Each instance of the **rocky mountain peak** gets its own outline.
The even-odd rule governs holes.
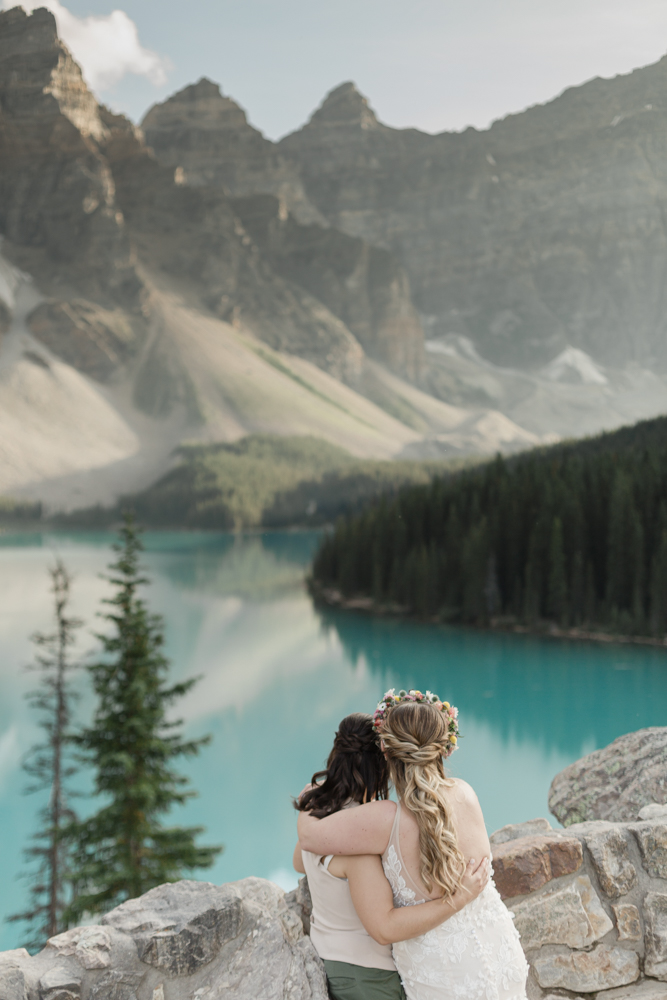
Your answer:
[[[354,127],[364,129],[377,129],[382,127],[370,106],[367,98],[362,95],[353,82],[347,81],[328,93],[319,108],[315,111],[306,127],[321,126],[337,126]]]
[[[324,219],[308,200],[297,172],[276,150],[275,146],[247,121],[246,112],[233,100],[223,95],[218,85],[205,77],[149,109],[142,123],[147,143],[153,150],[160,164],[179,171],[179,175],[189,186],[208,186],[220,188],[235,197],[260,193],[276,195],[303,223],[324,223]]]
[[[55,19],[52,13],[44,8],[39,8],[29,15],[19,7],[0,13],[0,100],[5,111],[20,119],[24,107],[39,104],[41,114],[48,117],[62,113],[82,134],[101,139],[105,131],[99,116],[97,102],[87,87],[80,69],[58,36]],[[49,98],[55,99],[55,104],[49,102]]]
[[[248,123],[246,114],[236,102],[222,94],[219,85],[203,76],[197,83],[186,87],[163,102],[152,106],[145,116],[142,125],[146,132],[151,132],[152,140],[157,140],[157,134],[162,131],[171,131],[176,127],[187,128],[189,132],[227,132],[231,130],[250,133],[262,141],[262,135]]]

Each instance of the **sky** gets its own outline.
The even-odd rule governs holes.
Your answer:
[[[610,77],[653,62],[667,53],[667,0],[329,0],[122,0],[120,10],[108,0],[28,0],[23,0],[23,7],[47,6],[54,11],[63,37],[84,70],[87,81],[101,101],[139,122],[149,106],[206,75],[246,109],[250,122],[274,140],[302,126],[332,87],[351,79],[367,97],[381,120],[395,127],[415,127],[430,132],[487,126],[495,119],[552,98],[568,87],[598,76]],[[17,0],[0,0],[7,7],[18,5]]]

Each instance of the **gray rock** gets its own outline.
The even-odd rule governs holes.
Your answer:
[[[637,874],[631,861],[627,841],[618,829],[612,827],[585,837],[585,842],[591,856],[603,893],[612,898],[627,894],[637,883]]]
[[[625,985],[636,981],[639,976],[639,961],[636,953],[622,948],[608,948],[601,944],[589,952],[573,951],[567,954],[538,955],[534,960],[533,965],[539,984],[544,988],[561,988],[577,992],[589,993]]]
[[[633,984],[630,988],[626,987],[621,987],[599,994],[599,1000],[667,1000],[667,985],[661,983],[651,979],[647,979]]]
[[[80,1000],[82,976],[80,971],[61,965],[56,965],[49,970],[39,979],[39,992],[41,1000]]]
[[[160,969],[171,977],[190,974],[216,957],[222,945],[236,938],[240,931],[243,918],[243,905],[238,891],[232,886],[219,886],[191,881],[183,881],[170,885],[159,886],[140,897],[122,904],[104,917],[104,923],[133,936],[140,959],[145,963]]]
[[[326,981],[321,963],[309,938],[304,937],[300,917],[286,906],[283,892],[272,883],[261,879],[249,878],[235,884],[242,898],[247,922],[243,925],[248,932],[242,944],[236,948],[230,960],[224,959],[216,963],[207,979],[212,994],[202,994],[201,1000],[224,1000],[228,998],[274,1000],[302,1000],[327,1000]]]
[[[88,1000],[137,1000],[137,989],[143,977],[142,973],[119,970],[110,970],[104,974],[92,988]]]
[[[667,879],[667,824],[663,822],[644,822],[644,823],[629,826],[636,839],[640,849],[643,866],[651,877],[656,878]]]
[[[624,903],[622,904],[612,904],[612,909],[616,919],[619,940],[639,941],[642,937],[642,933],[640,916],[638,908],[632,904]]]
[[[24,948],[17,948],[1,952],[0,953],[0,964],[19,966],[22,960],[30,958],[30,953]]]
[[[651,803],[643,807],[640,810],[637,818],[642,821],[648,821],[667,817],[667,804]]]
[[[541,818],[535,819],[515,824],[510,824],[502,827],[490,835],[490,842],[492,845],[505,843],[509,841],[527,836],[546,833],[552,831],[552,827],[548,820]]]
[[[73,957],[86,970],[108,968],[111,963],[111,940],[108,932],[104,927],[97,925],[90,925],[69,930],[48,940],[47,947],[54,949],[59,955]]]
[[[667,894],[650,892],[645,897],[643,906],[645,926],[645,970],[646,974],[661,980],[667,980]]]
[[[649,804],[663,804],[667,802],[667,727],[652,727],[621,736],[608,746],[577,761],[563,770],[553,779],[549,794],[549,809],[564,826],[589,820],[635,821],[640,809]]]
[[[0,966],[0,996],[1,1000],[28,1000],[25,977],[22,970],[14,966],[3,963]]]
[[[267,880],[250,878],[223,886],[188,881],[160,886],[136,900],[126,902],[104,917],[104,926],[75,928],[53,939],[41,953],[32,957],[24,950],[0,954],[0,1000],[53,1000],[328,1000],[324,968],[309,937],[304,935],[303,916],[309,902],[306,882],[288,907],[284,891]],[[110,957],[110,966],[99,967],[99,950],[104,958]]]
[[[304,934],[310,935],[310,920],[312,913],[312,900],[308,884],[307,876],[303,876],[299,881],[296,889],[286,894],[285,899],[287,906],[297,914],[302,923]]]
[[[523,951],[531,951],[550,944],[560,944],[577,949],[586,948],[603,937],[614,926],[605,912],[587,876],[580,876],[563,889],[555,890],[514,905],[515,925],[520,935]]]
[[[82,978],[81,974],[66,966],[59,965],[52,968],[41,977],[39,982],[40,992],[45,994],[52,990],[66,990],[76,993],[80,992]]]
[[[584,909],[592,929],[592,936],[589,943],[602,938],[612,929],[613,923],[604,909],[588,875],[581,875],[574,879],[573,884],[580,895]]]

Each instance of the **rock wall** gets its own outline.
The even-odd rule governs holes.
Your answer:
[[[610,80],[594,80],[566,91],[555,100],[495,123],[489,130],[427,135],[414,129],[392,130],[377,120],[366,100],[350,82],[331,92],[306,125],[280,142],[277,149],[298,167],[308,197],[334,226],[392,251],[408,271],[415,300],[432,338],[455,334],[470,337],[484,356],[498,364],[529,368],[551,362],[568,344],[586,351],[603,364],[619,368],[630,362],[667,366],[666,322],[659,304],[667,258],[667,231],[661,210],[667,190],[664,96],[667,65],[667,57],[656,64]]]
[[[667,945],[667,807],[650,805],[632,823],[596,821],[573,825],[562,831],[550,830],[546,820],[507,827],[491,836],[496,884],[507,905],[512,909],[530,967],[529,996],[534,999],[555,995],[608,997],[618,1000],[627,997],[667,997]]]
[[[283,213],[279,199],[271,195],[255,195],[233,200],[233,205],[244,226],[275,272],[308,292],[320,301],[352,331],[370,357],[386,364],[397,373],[413,381],[419,381],[425,362],[423,332],[418,314],[412,302],[407,274],[392,254],[331,227],[300,224],[294,217]]]
[[[50,940],[43,951],[32,957],[23,949],[0,953],[0,1000],[327,1000],[323,967],[308,936],[311,906],[305,878],[289,895],[267,880],[250,878],[220,886],[190,880],[162,886],[109,912],[98,925],[72,929]],[[527,991],[531,1000],[560,997],[620,1000],[667,1000],[667,807],[653,804],[643,809],[634,823],[596,821],[572,826],[565,831],[552,830],[544,818],[502,828],[491,836],[496,885],[514,916],[531,969]]]
[[[233,195],[234,209],[273,270],[317,299],[348,326],[371,356],[413,381],[418,381],[424,364],[423,327],[412,300],[408,274],[389,250],[374,247],[331,226],[305,194],[298,167],[247,122],[245,112],[213,83],[204,79],[154,106],[147,113],[141,125],[159,163],[177,173],[187,187],[207,187]]]
[[[97,103],[84,82],[79,68],[58,38],[54,16],[42,7],[29,16],[19,7],[0,13],[0,232],[16,246],[34,248],[49,278],[59,274],[97,294],[122,296],[127,306],[134,303],[141,287],[131,256],[130,244],[114,199],[113,177],[97,143],[105,134]]]
[[[140,898],[126,902],[102,918],[101,924],[72,929],[49,940],[46,948],[32,958],[24,948],[0,954],[0,1000],[230,1000],[327,1000],[326,981],[321,963],[303,927],[304,891],[286,896],[276,885],[263,879],[251,878],[222,886],[190,881],[157,887]]]

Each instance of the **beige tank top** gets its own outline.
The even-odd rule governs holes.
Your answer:
[[[301,851],[313,904],[311,919],[311,939],[320,957],[327,960],[343,962],[364,967],[395,971],[395,966],[391,953],[391,947],[378,944],[365,930],[354,908],[347,880],[335,876],[328,871],[328,866],[333,856],[322,857],[306,851]]]

